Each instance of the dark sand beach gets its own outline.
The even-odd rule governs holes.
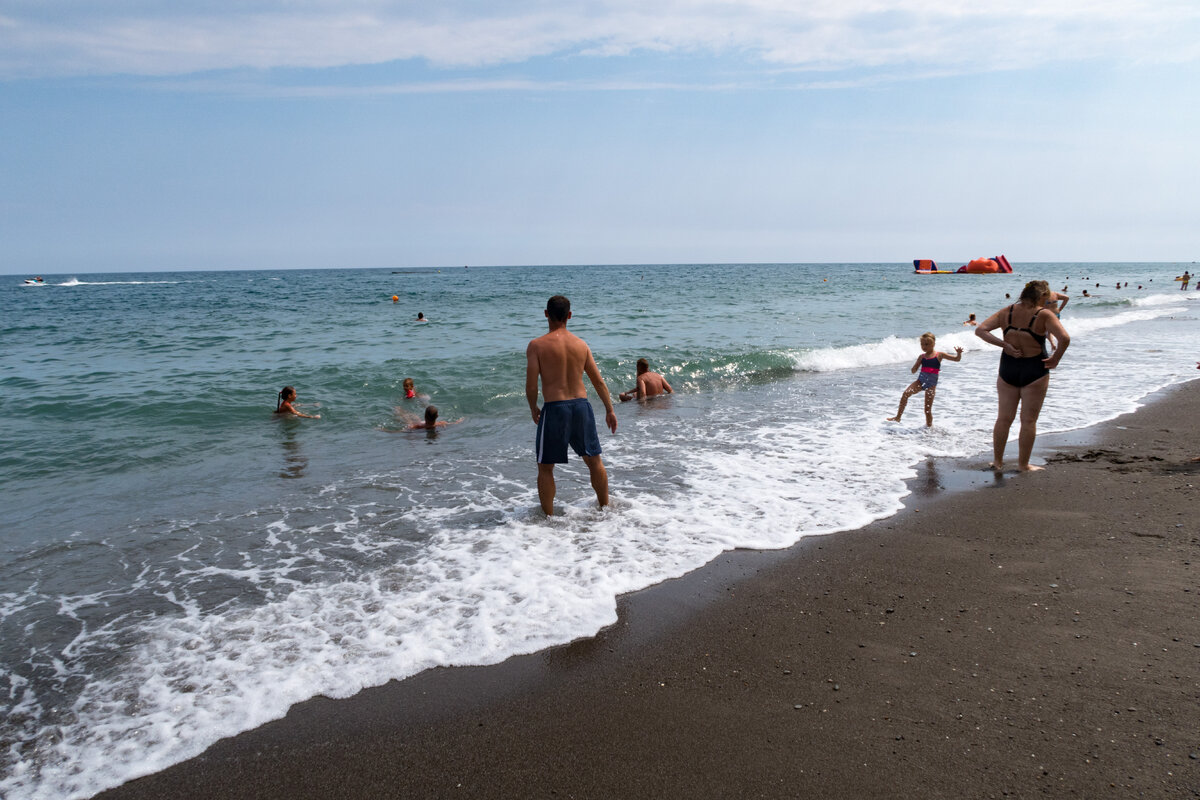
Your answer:
[[[1088,432],[1040,438],[1034,459],[1049,462],[1045,472],[996,478],[978,462],[924,466],[902,513],[857,531],[807,539],[785,552],[733,552],[694,574],[621,599],[619,622],[594,638],[489,667],[435,670],[340,701],[317,699],[296,706],[285,718],[215,745],[198,758],[99,795],[106,800],[133,798],[749,798],[1200,797],[1200,535],[1194,511],[1200,466],[1200,382],[1161,392],[1147,407]]]

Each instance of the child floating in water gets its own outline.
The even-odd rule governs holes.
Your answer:
[[[403,387],[405,394],[405,399],[412,399],[416,398],[414,382],[412,378],[403,378]]]
[[[308,415],[297,410],[293,403],[297,398],[296,390],[291,386],[286,386],[278,393],[277,400],[277,407],[274,413],[314,419],[319,419],[321,415]]]
[[[935,336],[929,331],[919,337],[923,352],[917,359],[910,370],[915,374],[920,368],[920,374],[917,379],[905,389],[900,400],[897,414],[888,421],[900,421],[909,398],[918,391],[925,390],[925,405],[926,427],[932,427],[932,407],[936,393],[940,364],[943,359],[957,362],[961,360],[963,350],[960,346],[955,348],[956,354],[952,355],[934,350]]]

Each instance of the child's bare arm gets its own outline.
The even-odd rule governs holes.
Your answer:
[[[961,347],[956,347],[954,355],[943,352],[939,352],[939,356],[943,359],[955,362],[961,361],[963,350]]]

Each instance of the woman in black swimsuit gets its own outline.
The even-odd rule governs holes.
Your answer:
[[[1019,302],[998,311],[978,326],[975,332],[978,337],[1003,349],[997,383],[999,409],[993,432],[994,459],[992,468],[1000,471],[1011,425],[1020,409],[1020,420],[1018,468],[1023,471],[1042,469],[1029,464],[1037,429],[1037,421],[1048,386],[1050,370],[1056,368],[1071,339],[1055,314],[1043,308],[1044,302],[1053,294],[1045,281],[1031,281],[1024,287]],[[1048,333],[1058,343],[1052,355],[1047,352],[1046,342]],[[992,331],[1003,327],[1003,338],[996,337]]]

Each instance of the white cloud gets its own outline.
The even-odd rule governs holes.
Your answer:
[[[0,52],[0,77],[128,74],[162,76],[223,69],[291,67],[319,68],[418,59],[443,69],[477,69],[564,54],[602,59],[639,53],[662,53],[733,57],[746,65],[807,70],[870,68],[976,71],[1103,57],[1134,60],[1195,61],[1200,55],[1200,4],[1190,0],[1040,0],[977,0],[968,3],[945,0],[707,0],[597,0],[572,4],[543,0],[497,3],[455,0],[434,3],[308,0],[264,2],[111,2],[100,5],[90,0],[0,1]]]

